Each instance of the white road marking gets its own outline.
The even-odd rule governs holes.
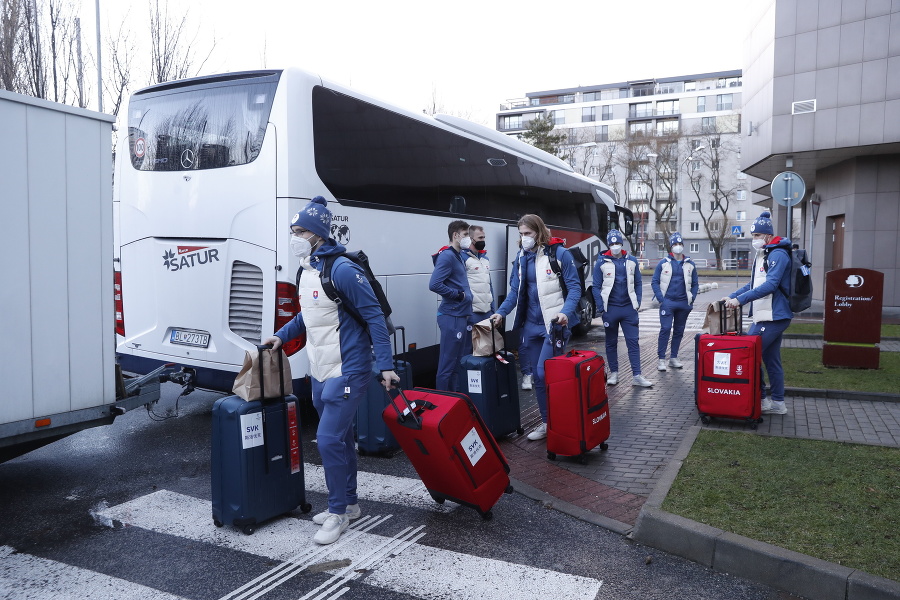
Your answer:
[[[363,502],[374,501],[428,510],[432,512],[451,512],[460,506],[450,501],[440,505],[433,500],[420,479],[403,477],[358,471],[358,490],[360,498]],[[321,466],[306,464],[305,469],[305,481],[307,490],[328,494],[325,482],[324,470]]]
[[[0,546],[0,591],[4,600],[81,600],[95,598],[113,598],[117,600],[185,600],[180,597],[135,583],[55,561],[45,559],[26,554],[16,553],[14,549],[8,546]]]
[[[505,600],[513,596],[523,600],[553,597],[590,600],[595,598],[602,584],[599,580],[454,552],[413,543],[407,546],[415,557],[415,572],[428,575],[410,578],[410,561],[394,552],[383,558],[376,568],[365,575],[364,584],[404,593],[413,597],[436,600],[447,598],[478,598],[482,600]],[[317,548],[311,539],[319,527],[310,521],[287,518],[262,525],[253,536],[247,536],[230,527],[213,527],[209,502],[165,490],[161,490],[101,512],[104,516],[124,524],[287,562],[299,552],[316,552],[316,560],[328,554],[329,560],[350,559],[352,570],[359,569],[373,549],[389,543],[392,538],[361,531],[351,539],[328,546]]]

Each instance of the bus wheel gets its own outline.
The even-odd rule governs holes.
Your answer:
[[[592,326],[591,323],[594,313],[594,309],[593,300],[587,296],[591,292],[587,291],[581,297],[579,301],[577,312],[580,322],[572,328],[573,335],[580,337],[586,335]]]

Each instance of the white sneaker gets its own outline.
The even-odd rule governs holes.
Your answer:
[[[522,390],[533,390],[533,377],[530,373],[526,375],[523,375],[521,387]]]
[[[669,359],[668,366],[679,369],[683,368],[684,365],[675,357],[673,357]]]
[[[785,402],[779,402],[771,401],[768,409],[764,408],[762,412],[764,414],[783,415],[787,413]]]
[[[358,504],[348,505],[346,509],[345,515],[349,517],[350,520],[358,519],[361,515],[361,510]],[[332,513],[325,511],[315,515],[311,520],[318,525],[322,525]]]
[[[314,537],[314,542],[324,545],[330,544],[336,542],[343,531],[349,526],[350,518],[346,515],[330,514]]]
[[[658,371],[667,371],[667,364],[665,360],[666,359],[659,359],[658,364]]]
[[[642,375],[638,374],[633,377],[633,386],[644,387],[652,387],[653,383],[648,380]]]
[[[618,373],[616,372],[610,372],[607,379],[607,384],[610,385],[616,385],[618,382]]]
[[[537,441],[543,439],[547,437],[547,427],[546,423],[541,423],[535,430],[528,434],[527,439],[533,441]]]
[[[772,410],[773,406],[773,404],[771,400],[767,397],[762,400],[761,407],[762,412],[765,413],[768,411]]]

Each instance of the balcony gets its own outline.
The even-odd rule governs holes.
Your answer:
[[[667,109],[652,109],[634,110],[630,109],[629,112],[628,119],[645,119],[659,117],[664,117],[679,116],[681,113],[680,109]]]

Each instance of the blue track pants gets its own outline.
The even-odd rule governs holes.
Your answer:
[[[439,390],[455,392],[457,371],[460,360],[467,348],[471,348],[471,330],[469,326],[469,318],[465,316],[458,316],[438,315],[437,320],[440,331],[440,354],[435,386]]]
[[[748,330],[748,335],[759,335],[762,339],[762,359],[769,379],[771,401],[784,402],[784,373],[782,365],[780,352],[783,333],[790,324],[791,319],[782,319],[782,320],[754,323]],[[765,387],[761,365],[760,372],[762,396],[765,399]]]
[[[610,306],[603,316],[605,332],[606,360],[609,365],[610,372],[618,372],[619,368],[618,353],[618,336],[620,323],[626,340],[627,349],[633,375],[641,374],[639,339],[639,319],[638,312],[631,306]]]
[[[664,300],[659,309],[660,321],[660,331],[658,339],[658,355],[659,359],[665,359],[669,344],[670,332],[672,341],[671,346],[671,358],[677,358],[687,320],[692,308],[686,301],[676,302],[669,300]]]

